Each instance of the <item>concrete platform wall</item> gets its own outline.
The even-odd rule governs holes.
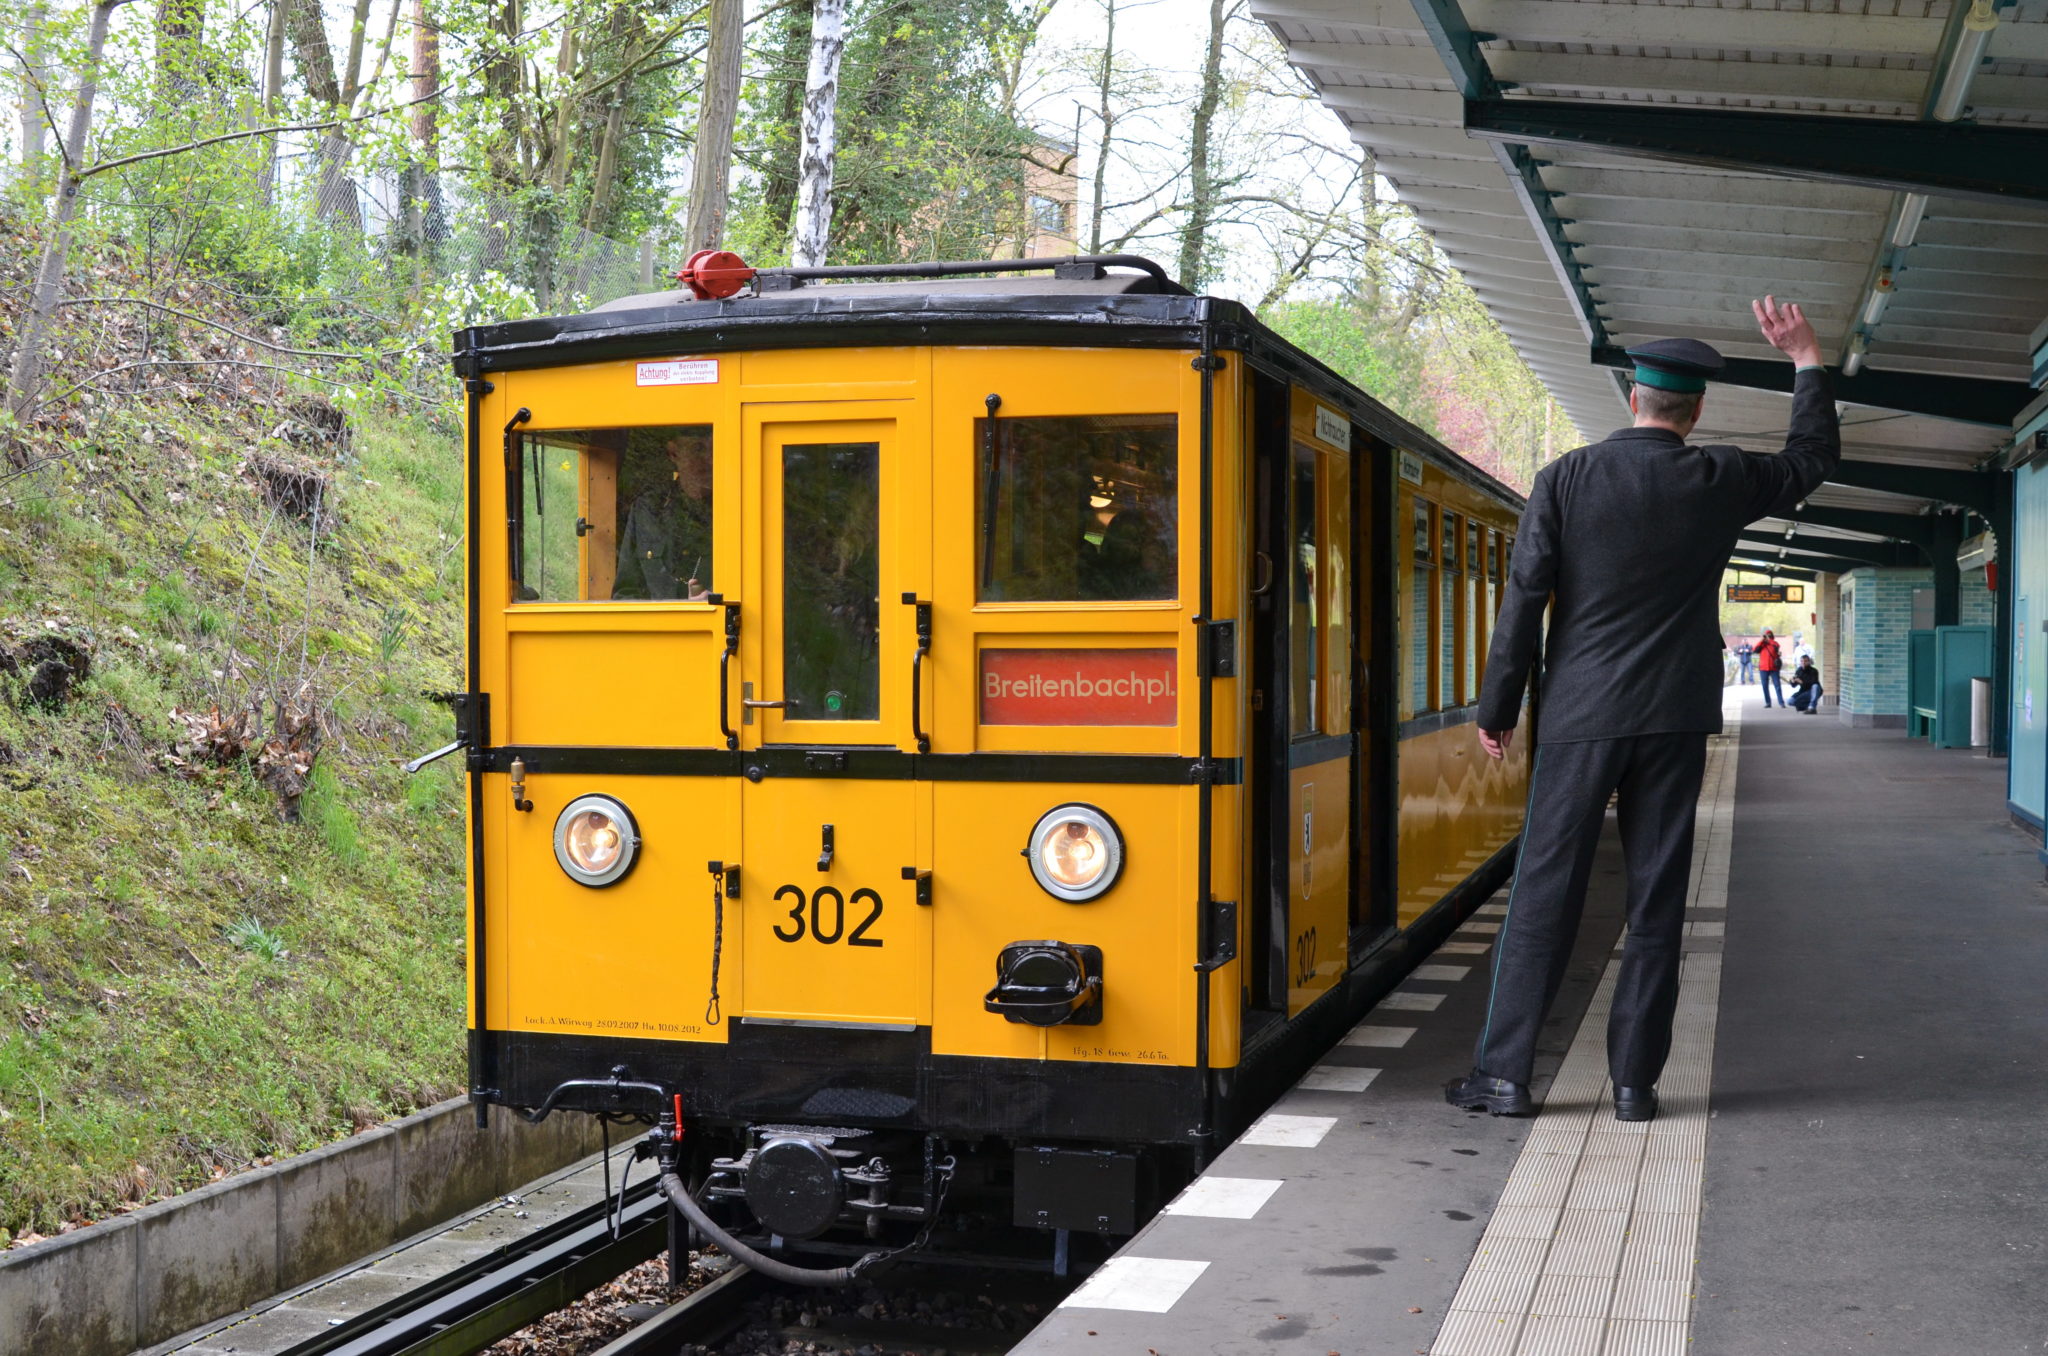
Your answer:
[[[56,1356],[122,1356],[332,1271],[598,1150],[600,1130],[594,1118],[560,1114],[535,1127],[498,1108],[487,1131],[478,1131],[467,1099],[455,1099],[352,1138],[0,1256],[0,1352]]]

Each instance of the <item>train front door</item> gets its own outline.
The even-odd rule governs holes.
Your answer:
[[[742,757],[741,1012],[743,1021],[905,1027],[929,1022],[929,928],[913,871],[929,806],[911,772],[916,744],[912,700],[921,599],[929,600],[929,535],[915,531],[929,482],[921,413],[912,402],[747,406],[744,501],[746,532],[736,701]],[[929,683],[919,717],[930,728]]]

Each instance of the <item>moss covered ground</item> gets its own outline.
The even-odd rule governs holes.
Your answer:
[[[175,370],[141,397],[76,401],[61,426],[33,432],[14,451],[43,462],[32,474],[0,476],[0,650],[16,662],[0,662],[0,1241],[53,1233],[267,1159],[322,1144],[461,1090],[463,917],[459,759],[407,776],[398,762],[452,738],[450,714],[424,694],[458,683],[463,559],[459,438],[448,416],[371,402],[346,408],[269,381],[243,398],[179,384]],[[32,691],[38,638],[61,637],[87,652],[90,672],[51,704]],[[312,512],[293,493],[311,486],[319,502]]]

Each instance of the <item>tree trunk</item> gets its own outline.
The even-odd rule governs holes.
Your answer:
[[[286,14],[291,0],[270,0],[270,11],[265,41],[262,94],[262,109],[265,122],[275,126],[282,93]],[[260,199],[266,206],[271,203],[274,190],[277,159],[277,137],[264,137],[264,160],[258,187]]]
[[[302,82],[328,116],[341,116],[346,104],[336,73],[319,0],[282,0],[286,5],[285,29]],[[321,136],[317,158],[316,215],[322,221],[342,219],[360,228],[360,217],[353,184],[347,179],[347,164],[352,148],[347,138],[336,128]]]
[[[557,56],[557,78],[561,90],[549,155],[549,184],[557,195],[564,193],[567,187],[578,105],[581,101],[575,94],[578,47],[576,37],[578,29],[573,9],[565,16],[563,34]]]
[[[596,234],[607,209],[613,180],[616,175],[617,150],[622,131],[626,104],[631,81],[625,79],[613,88],[611,102],[601,134],[598,161],[593,174],[591,191],[583,227],[588,234]]]
[[[477,263],[480,270],[509,268],[511,261],[511,218],[515,209],[513,197],[518,180],[519,119],[516,104],[522,81],[515,40],[521,28],[519,0],[502,0],[496,20],[484,36],[483,84],[487,95],[496,105],[500,126],[491,132],[486,151],[487,172],[483,206],[484,227]]]
[[[46,11],[42,0],[36,0],[25,8],[22,29],[22,58],[20,119],[23,178],[40,189],[41,163],[45,150],[45,121],[42,99],[45,75],[41,65],[42,38]]]
[[[1111,150],[1116,115],[1111,105],[1112,81],[1114,71],[1116,0],[1104,0],[1106,26],[1103,51],[1097,85],[1100,131],[1094,175],[1089,250],[1094,254],[1102,251],[1106,169]]]
[[[362,62],[371,0],[356,0],[350,31],[347,59],[341,82],[341,101],[344,106],[352,105],[361,87]]]
[[[728,206],[729,179],[742,70],[742,39],[745,20],[743,0],[709,0],[709,29],[700,102],[684,254],[717,247],[722,241]]]
[[[799,66],[807,62],[813,23],[812,0],[795,0],[777,59],[775,79],[781,82],[774,125],[780,130],[797,127],[802,109],[803,86],[796,76]],[[798,143],[784,135],[772,144],[764,188],[764,205],[769,222],[776,235],[787,237],[792,227],[798,179]]]
[[[27,418],[41,383],[48,326],[64,282],[68,245],[80,187],[78,174],[91,127],[100,64],[113,11],[132,0],[99,0],[91,14],[85,58],[64,147],[67,162],[53,206],[50,233],[26,311],[22,318],[5,396],[7,408],[18,421]]]
[[[825,262],[830,235],[839,71],[845,45],[844,26],[845,0],[815,0],[810,61],[806,79],[802,116],[796,219],[792,229],[791,262],[794,267],[820,267]]]
[[[205,0],[159,0],[155,27],[156,95],[160,104],[169,107],[193,97],[200,83],[200,69],[206,58],[204,40]]]
[[[438,103],[433,100],[440,83],[439,33],[428,12],[427,0],[411,0],[412,54],[410,65],[413,99],[425,101],[415,104],[410,122],[415,154],[403,177],[404,207],[402,249],[422,255],[431,255],[447,231],[438,171]]]
[[[1179,280],[1193,292],[1202,290],[1207,250],[1207,240],[1214,209],[1214,179],[1211,160],[1211,130],[1221,91],[1223,46],[1225,22],[1225,0],[1210,0],[1209,39],[1202,69],[1200,92],[1192,122],[1190,143],[1191,207],[1182,230],[1178,263]]]

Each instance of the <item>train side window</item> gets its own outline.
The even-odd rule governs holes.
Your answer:
[[[1459,705],[1458,599],[1462,581],[1459,546],[1460,518],[1445,511],[1441,516],[1440,607],[1437,626],[1439,671],[1438,706],[1446,709]]]
[[[541,602],[696,599],[713,589],[712,432],[709,424],[597,430],[546,430],[523,436],[514,473],[520,484],[521,513],[514,531],[518,599]]]
[[[1408,644],[1409,704],[1412,715],[1431,709],[1432,625],[1434,614],[1434,507],[1417,497],[1413,504],[1413,564],[1408,612]]]
[[[1322,584],[1324,672],[1322,691],[1325,717],[1323,729],[1332,734],[1350,733],[1352,726],[1352,589],[1351,566],[1352,502],[1351,465],[1345,456],[1324,457],[1324,511]]]
[[[1484,595],[1482,529],[1478,523],[1466,519],[1466,571],[1461,593],[1462,700],[1468,704],[1478,699],[1479,649],[1484,636],[1479,617]]]
[[[1157,601],[1177,598],[1178,428],[1175,414],[985,418],[975,421],[978,502],[977,595],[981,601]]]
[[[1318,538],[1318,454],[1312,446],[1296,441],[1292,447],[1290,506],[1291,510],[1292,560],[1290,588],[1291,684],[1290,733],[1300,735],[1322,730],[1318,707],[1322,667],[1323,617],[1320,608]]]

